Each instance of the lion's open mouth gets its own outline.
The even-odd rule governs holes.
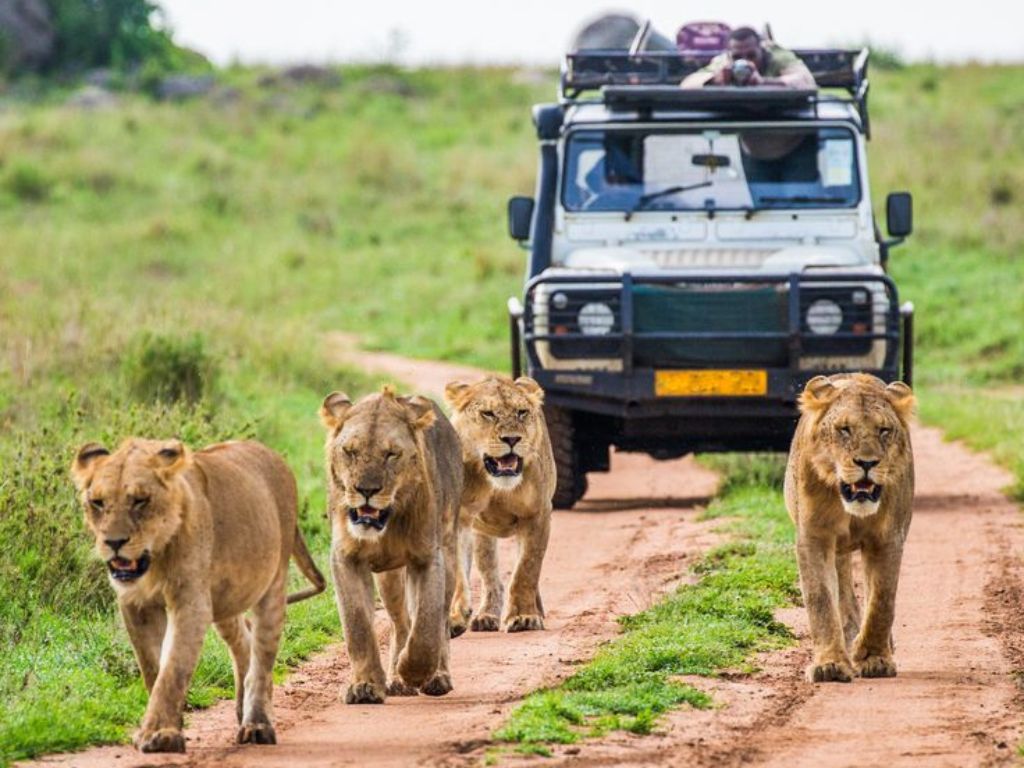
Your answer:
[[[121,557],[114,557],[107,561],[108,569],[111,576],[118,581],[124,581],[128,582],[136,580],[146,573],[150,565],[150,557],[148,553],[143,553],[138,559],[132,560]]]
[[[386,525],[391,513],[391,507],[380,509],[376,508],[369,505],[365,505],[357,508],[349,508],[348,514],[350,522],[355,525],[360,525],[372,528],[378,531],[382,531]]]
[[[882,491],[882,486],[873,482],[867,478],[863,478],[851,484],[841,482],[840,487],[842,498],[849,503],[858,502],[878,502]]]
[[[514,477],[521,474],[523,467],[523,461],[522,457],[514,453],[509,453],[500,457],[494,457],[485,455],[483,460],[486,471],[491,475],[495,477]]]

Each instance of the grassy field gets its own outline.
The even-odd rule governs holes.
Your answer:
[[[143,707],[143,693],[100,565],[92,560],[66,471],[75,446],[88,439],[116,442],[126,434],[179,435],[195,445],[228,436],[257,436],[285,454],[299,477],[305,531],[322,562],[327,543],[316,405],[330,389],[362,392],[378,383],[332,362],[322,332],[339,329],[357,333],[369,347],[502,368],[506,365],[504,299],[519,291],[525,258],[504,234],[504,202],[509,194],[531,193],[536,160],[528,105],[551,97],[554,79],[503,70],[402,72],[386,68],[344,68],[339,83],[290,84],[255,70],[225,70],[217,93],[177,106],[126,94],[112,107],[88,110],[65,105],[67,92],[45,91],[31,99],[8,97],[0,113],[0,435],[0,592],[0,760],[123,738]],[[874,77],[872,179],[877,203],[893,188],[914,191],[918,231],[892,258],[892,272],[918,311],[918,380],[924,417],[996,455],[1024,479],[1024,407],[1018,383],[1024,370],[1023,222],[1017,214],[1024,196],[1024,74],[1022,68],[918,67]],[[285,657],[294,661],[338,634],[334,605],[323,597],[291,611]],[[230,687],[229,667],[219,643],[209,643],[191,700],[202,705]],[[668,610],[633,620],[654,634]]]

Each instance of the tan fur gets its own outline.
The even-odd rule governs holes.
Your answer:
[[[181,712],[208,626],[213,623],[231,650],[234,664],[239,742],[275,743],[271,714],[272,672],[284,620],[288,563],[292,555],[315,587],[296,598],[322,591],[326,583],[308,554],[297,526],[296,480],[280,457],[257,442],[226,442],[192,453],[177,440],[159,441],[133,438],[124,441],[114,454],[94,442],[81,447],[71,467],[84,509],[86,525],[95,536],[97,553],[105,562],[117,557],[137,564],[149,556],[149,570],[132,582],[111,580],[150,698],[135,744],[143,752],[185,751]],[[108,542],[124,541],[115,552]],[[242,616],[251,608],[252,624]]]
[[[850,681],[855,672],[864,677],[884,677],[896,675],[891,634],[901,558],[911,519],[914,487],[913,459],[908,422],[915,406],[911,389],[899,381],[888,385],[868,374],[842,374],[811,379],[800,398],[801,416],[792,444],[785,482],[786,505],[797,528],[797,551],[802,591],[809,617],[814,657],[807,675],[812,682]],[[851,502],[841,497],[841,485],[867,480],[882,487],[877,502]],[[860,548],[867,592],[866,611],[861,623],[859,603],[853,589],[851,557]],[[854,461],[878,463],[866,470]]]
[[[534,380],[524,376],[514,381],[501,377],[489,377],[472,384],[453,382],[446,387],[446,399],[453,409],[452,422],[461,440],[466,482],[462,502],[460,533],[461,560],[450,619],[456,635],[465,630],[467,621],[475,631],[491,631],[499,629],[499,618],[508,632],[542,629],[544,612],[539,590],[539,579],[549,536],[556,468],[542,408],[543,392]],[[519,557],[508,591],[508,605],[502,617],[503,590],[498,567],[496,537],[518,537]],[[485,457],[507,456],[511,452],[521,457],[523,471],[515,477],[496,478],[486,470]],[[471,622],[470,570],[475,557],[485,588]],[[512,448],[504,438],[513,438]]]
[[[454,588],[459,503],[463,482],[458,439],[446,417],[430,399],[397,397],[387,388],[382,393],[370,395],[354,405],[340,392],[327,396],[320,411],[327,432],[326,455],[332,539],[332,570],[353,676],[345,694],[346,703],[382,703],[387,695],[412,695],[418,691],[439,696],[452,690],[449,662],[449,632],[447,610]],[[391,651],[387,678],[380,660],[373,625],[373,583],[370,574],[376,574],[377,587],[392,622]],[[352,521],[351,517],[366,512],[375,520],[389,514],[382,531]],[[410,620],[409,605],[415,610]]]

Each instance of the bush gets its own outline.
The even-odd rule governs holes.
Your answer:
[[[212,395],[216,377],[216,366],[206,350],[203,337],[197,333],[185,339],[146,333],[132,345],[124,361],[123,366],[129,388],[135,398],[143,403],[186,403],[192,405]]]
[[[6,188],[19,199],[26,202],[40,202],[48,198],[52,187],[52,181],[36,166],[26,162],[19,162],[11,168],[5,180]]]

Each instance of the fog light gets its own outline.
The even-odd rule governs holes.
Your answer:
[[[834,301],[827,299],[820,299],[815,301],[809,306],[806,316],[807,324],[812,333],[819,335],[831,335],[836,333],[842,325],[843,315],[841,307]]]
[[[578,316],[578,324],[582,333],[586,335],[605,335],[611,332],[615,320],[613,311],[607,304],[596,302],[591,302],[584,305],[580,310]]]

